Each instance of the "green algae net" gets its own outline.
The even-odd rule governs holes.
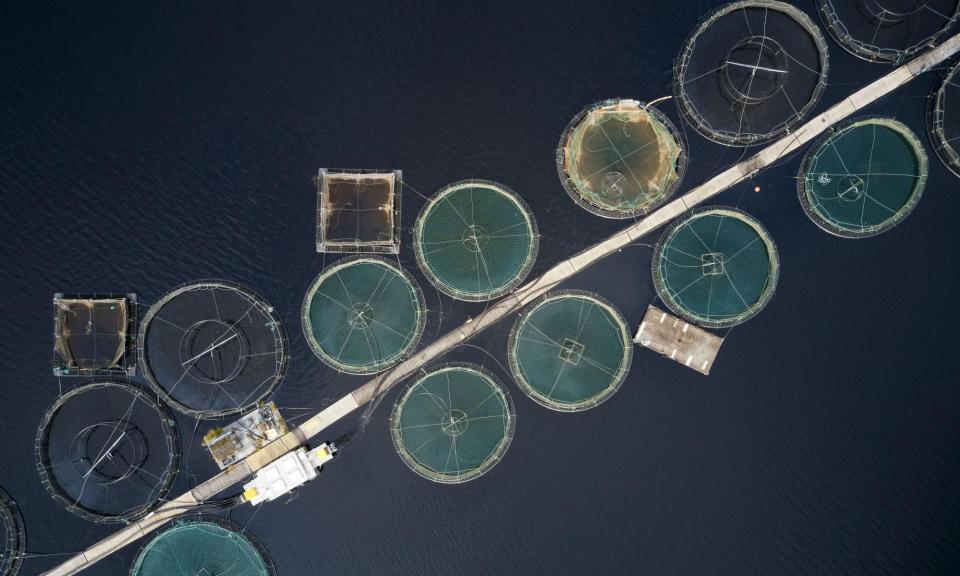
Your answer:
[[[462,483],[480,476],[488,471],[501,460],[512,439],[514,429],[515,413],[511,398],[492,373],[478,366],[466,364],[445,364],[424,374],[407,387],[394,406],[390,426],[395,446],[402,459],[416,473],[428,479],[443,483]]]
[[[520,388],[535,401],[551,409],[569,412],[583,410],[598,405],[618,390],[630,369],[633,347],[626,322],[618,310],[596,295],[577,291],[560,291],[547,294],[523,313],[513,327],[508,346],[508,354],[511,370]]]
[[[414,246],[418,262],[427,279],[440,291],[456,299],[471,301],[489,300],[507,293],[523,281],[534,263],[538,248],[538,237],[536,223],[528,207],[517,195],[504,186],[490,181],[469,180],[451,184],[434,195],[419,215],[414,230]]]
[[[157,535],[142,548],[130,572],[131,576],[274,576],[276,572],[265,550],[243,527],[219,518],[200,518],[177,522]]]
[[[369,374],[381,371],[401,360],[419,341],[425,322],[425,308],[422,293],[412,277],[396,264],[382,257],[355,256],[344,259],[328,267],[315,279],[307,293],[302,312],[304,334],[312,349],[323,362],[340,371],[357,374]]]
[[[826,231],[842,237],[866,237],[881,233],[897,225],[912,211],[920,199],[928,175],[928,161],[922,144],[909,128],[895,120],[883,118],[866,118],[852,121],[830,132],[811,148],[803,162],[798,180],[800,203],[813,222]]]
[[[652,276],[659,296],[674,313],[692,323],[714,328],[733,326],[753,317],[767,304],[774,294],[779,272],[777,252],[772,239],[762,225],[751,217],[733,208],[713,207],[697,211],[668,230],[662,237],[655,250],[652,267]]]

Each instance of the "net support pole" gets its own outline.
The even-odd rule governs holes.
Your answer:
[[[390,370],[373,379],[319,412],[292,431],[236,465],[210,479],[178,498],[46,572],[41,576],[66,576],[77,573],[179,516],[189,513],[191,505],[209,498],[239,482],[269,463],[301,445],[372,399],[375,392],[383,393],[425,365],[529,303],[589,266],[612,254],[691,209],[791,154],[835,124],[883,97],[960,52],[960,34],[956,34],[936,48],[897,68],[857,91],[751,157],[731,167],[616,234],[559,263],[543,274],[500,300],[480,315],[441,337]]]

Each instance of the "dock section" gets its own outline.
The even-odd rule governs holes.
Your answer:
[[[699,372],[708,375],[721,346],[723,339],[670,314],[650,304],[634,338],[634,342]]]

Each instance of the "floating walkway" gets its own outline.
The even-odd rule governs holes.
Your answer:
[[[882,76],[747,159],[733,166],[630,226],[560,263],[487,309],[482,314],[441,337],[390,370],[378,376],[321,411],[295,429],[249,457],[103,540],[46,572],[43,576],[65,576],[79,572],[141,537],[158,529],[174,518],[190,513],[191,507],[212,497],[243,480],[272,461],[306,443],[312,438],[372,399],[376,393],[383,393],[440,356],[538,298],[589,266],[627,246],[696,206],[754,175],[759,171],[798,150],[831,127],[960,52],[960,34],[951,37],[938,47]]]

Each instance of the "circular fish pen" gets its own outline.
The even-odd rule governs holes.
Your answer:
[[[592,213],[609,218],[630,218],[648,213],[668,199],[680,184],[687,160],[682,137],[670,120],[658,110],[635,100],[611,99],[587,107],[574,117],[561,137],[557,152],[557,168],[563,187],[575,202]]]
[[[75,514],[95,522],[125,522],[145,514],[168,492],[178,470],[180,454],[180,442],[172,414],[149,391],[130,384],[113,382],[97,382],[78,387],[61,396],[46,413],[39,427],[35,447],[38,470],[43,485],[55,500]]]
[[[447,186],[434,195],[420,213],[414,226],[414,248],[418,264],[429,281],[441,292],[459,300],[480,301],[493,299],[509,292],[525,279],[536,259],[539,237],[535,220],[530,210],[520,197],[504,185],[484,180],[464,180]]]
[[[253,291],[241,285],[221,280],[202,280],[183,285],[162,296],[148,311],[141,325],[138,340],[140,359],[144,377],[157,393],[179,411],[197,418],[214,418],[246,411],[274,392],[281,382],[287,367],[288,349],[285,331],[272,306]]]
[[[873,62],[890,62],[899,63],[936,44],[960,16],[960,0],[818,0],[819,13],[830,34],[845,50],[862,59]]]
[[[573,412],[591,408],[605,401],[617,391],[625,379],[632,362],[633,346],[626,320],[613,305],[595,294],[571,290],[547,293],[522,313],[513,326],[508,343],[508,357],[511,371],[520,388],[535,401],[544,406],[558,411]]]
[[[826,40],[816,24],[802,11],[788,4],[772,0],[746,0],[725,5],[708,15],[689,37],[674,68],[674,92],[680,112],[699,133],[715,142],[731,145],[750,145],[763,143],[785,133],[803,119],[814,107],[826,85],[829,64]]]
[[[802,163],[798,179],[798,193],[801,205],[812,221],[825,231],[842,237],[855,238],[872,236],[890,229],[906,218],[920,200],[928,175],[928,161],[921,142],[907,126],[890,118],[868,118],[853,120],[830,130],[811,147]]]
[[[277,576],[275,566],[263,545],[244,527],[220,517],[197,516],[192,518],[177,521],[161,531],[141,548],[130,570],[130,576],[169,576],[173,575],[224,576]]]
[[[425,372],[409,385],[395,403],[390,420],[390,430],[397,452],[408,466],[423,478],[442,483],[463,483],[485,474],[502,459],[512,439],[515,426],[515,409],[510,395],[493,374],[482,367],[470,364],[448,363]]]
[[[652,265],[652,276],[658,295],[674,313],[692,323],[711,328],[723,328],[739,324],[758,314],[774,295],[779,272],[779,262],[775,245],[769,234],[759,222],[735,208],[712,207],[699,210],[675,224],[663,235],[655,248]]]
[[[315,354],[326,364],[342,372],[354,374],[371,374],[384,370],[399,361],[418,344],[424,328],[426,316],[423,294],[414,279],[398,265],[382,257],[356,256],[343,259],[323,270],[312,283],[305,297],[301,315],[304,334]]]
[[[938,156],[955,175],[960,176],[960,131],[960,62],[958,62],[948,72],[932,97],[930,103],[930,110],[928,116],[928,129],[932,147]]]
[[[3,553],[0,557],[0,576],[15,576],[19,571],[25,551],[25,529],[19,509],[15,501],[0,487],[0,527],[2,527],[5,539],[5,547]]]

